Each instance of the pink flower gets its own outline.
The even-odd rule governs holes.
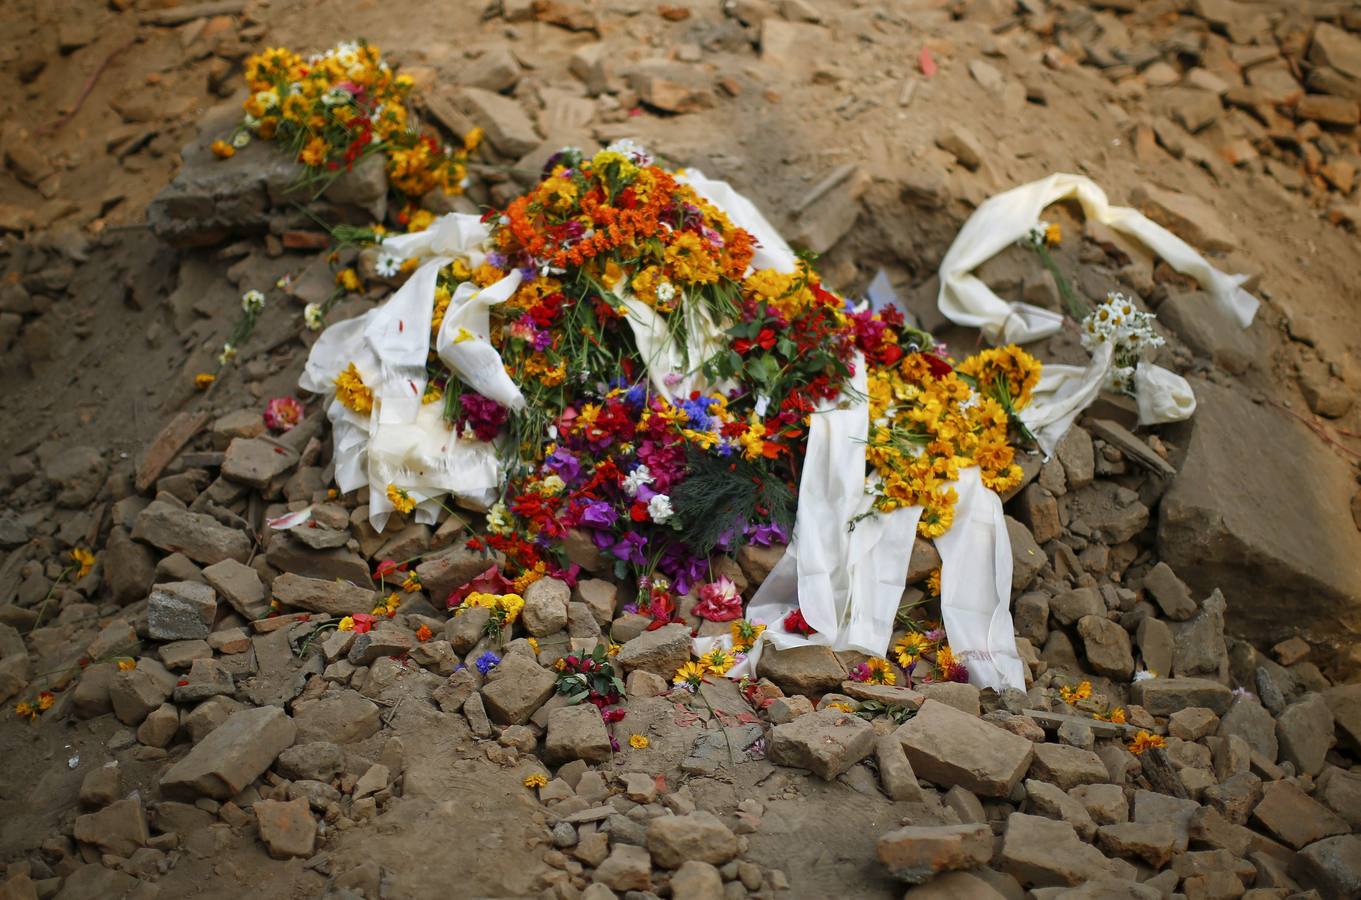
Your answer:
[[[730,621],[740,618],[743,613],[742,600],[733,581],[724,576],[715,581],[701,585],[698,590],[700,601],[694,608],[694,614],[702,618],[716,622]]]
[[[263,416],[264,421],[267,427],[273,430],[286,432],[292,429],[302,420],[304,413],[301,403],[291,396],[274,398],[267,403]]]

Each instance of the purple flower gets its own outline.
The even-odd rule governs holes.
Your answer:
[[[628,532],[621,537],[619,541],[608,548],[611,553],[618,559],[641,566],[646,564],[646,559],[641,552],[648,540],[642,534],[635,532]]]
[[[545,462],[548,467],[555,472],[566,482],[570,483],[575,482],[580,473],[580,462],[571,452],[559,446],[547,458]]]
[[[539,352],[545,352],[552,344],[552,335],[546,330],[544,331],[537,331],[534,336],[532,343],[533,348]]]
[[[612,505],[604,501],[592,501],[582,511],[581,520],[582,524],[597,528],[605,529],[610,528],[614,525],[617,519],[617,514]]]
[[[486,260],[489,265],[502,270],[506,267],[508,260],[505,254],[495,251],[487,255]]]
[[[476,659],[475,664],[480,673],[485,676],[491,669],[495,667],[501,662],[501,658],[495,653],[491,651],[486,651]]]
[[[692,555],[684,546],[678,543],[672,543],[663,554],[658,564],[658,568],[671,578],[673,590],[679,595],[687,594],[692,585],[703,581],[708,570],[708,564],[706,559]]]
[[[775,543],[788,543],[788,536],[783,527],[776,523],[772,523],[749,526],[747,532],[748,542],[758,546],[770,546]]]

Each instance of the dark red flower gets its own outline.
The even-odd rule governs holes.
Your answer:
[[[807,636],[816,633],[816,630],[809,625],[805,619],[800,609],[795,609],[788,614],[783,620],[782,624],[785,631],[792,633],[797,633]]]

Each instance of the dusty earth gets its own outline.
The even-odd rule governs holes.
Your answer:
[[[113,715],[76,715],[74,659],[117,615],[105,572],[54,592],[54,622],[41,607],[69,546],[102,546],[117,518],[143,453],[176,413],[204,414],[206,423],[293,391],[312,336],[301,327],[301,302],[277,292],[234,366],[205,394],[192,387],[231,330],[242,291],[326,266],[318,251],[283,250],[283,232],[314,227],[293,208],[274,208],[270,225],[201,247],[173,247],[147,227],[147,208],[183,168],[182,148],[212,139],[241,103],[240,61],[265,45],[313,49],[362,35],[411,72],[429,99],[478,83],[515,99],[543,144],[521,161],[488,148],[473,168],[471,203],[504,203],[548,150],[633,137],[671,162],[730,179],[799,245],[819,251],[825,280],[854,295],[882,268],[911,311],[954,346],[972,347],[978,335],[948,326],[934,310],[937,265],[970,210],[996,191],[1058,171],[1087,174],[1123,205],[1150,187],[1190,199],[1162,216],[1226,271],[1247,273],[1263,308],[1245,335],[1212,321],[1182,322],[1163,358],[1202,386],[1248,399],[1243,432],[1224,431],[1224,494],[1243,494],[1219,525],[1232,533],[1244,508],[1257,510],[1266,532],[1197,569],[1196,550],[1176,551],[1165,505],[1140,538],[1097,541],[1130,548],[1125,581],[1089,566],[1094,584],[1140,587],[1153,561],[1170,559],[1198,598],[1225,586],[1230,647],[1208,666],[1177,669],[1250,688],[1275,715],[1361,676],[1361,591],[1357,591],[1361,435],[1361,259],[1357,124],[1297,116],[1298,95],[1261,72],[1306,79],[1326,68],[1356,91],[1351,58],[1319,63],[1309,41],[1325,25],[1357,38],[1361,7],[1336,2],[824,2],[493,4],[319,0],[210,4],[9,1],[0,8],[0,380],[0,485],[4,485],[0,610],[29,646],[28,680],[58,689],[58,706],[35,723],[0,717],[0,861],[9,864],[3,896],[580,896],[598,859],[551,860],[544,807],[522,784],[534,754],[495,759],[462,715],[437,710],[420,667],[400,673],[424,699],[404,698],[399,684],[365,694],[381,711],[382,729],[345,746],[344,793],[376,762],[395,776],[372,817],[327,818],[316,853],[274,860],[242,806],[208,800],[152,812],[140,859],[71,837],[90,770],[118,760],[119,794],[155,808],[168,750],[141,742]],[[700,773],[682,766],[701,732],[731,721],[669,696],[631,700],[629,732],[650,727],[652,748],[619,752],[607,769],[664,775],[670,811],[713,810],[738,832],[741,861],[759,867],[754,885],[725,871],[726,896],[895,897],[905,888],[876,859],[876,841],[899,824],[969,823],[970,805],[951,792],[914,804],[888,798],[863,764],[829,782],[757,759]],[[1066,230],[1059,263],[1085,295],[1133,289],[1166,320],[1188,285],[1062,208],[1049,215]],[[1358,759],[1334,708],[1318,763],[1251,765],[1260,781],[1356,777]],[[1093,672],[1041,619],[1030,672],[1042,694],[1058,671]],[[65,502],[61,460],[71,447],[97,449],[101,482],[75,503]],[[1017,249],[984,273],[1001,290],[1033,297],[1035,261]],[[284,683],[306,669],[288,650],[269,664],[258,646],[256,683]],[[1180,466],[1198,447],[1188,425],[1149,438]],[[1026,879],[1014,865],[1004,882],[957,884],[955,890],[1016,892],[1062,882]],[[1278,710],[1253,670],[1294,672]],[[1255,884],[1279,897],[1312,886],[1307,876],[1273,882],[1258,863]],[[1036,349],[1043,359],[1077,361],[1075,336],[1065,333]],[[1315,647],[1313,659],[1265,651],[1298,631]],[[232,434],[215,424],[190,449],[220,454]],[[286,779],[270,771],[253,795],[288,798]],[[1033,500],[1021,496],[1007,510],[1038,533]],[[1252,823],[1287,853],[1303,850],[1260,817]],[[749,713],[734,689],[711,701],[734,718]],[[241,509],[249,532],[269,501],[253,494]],[[1108,440],[1106,479],[1125,475],[1120,448]],[[993,798],[985,811],[998,832],[1012,808]],[[1127,701],[1129,673],[1100,687]],[[1261,593],[1228,583],[1242,566]],[[1313,496],[1286,511],[1262,500]],[[1038,535],[1053,576],[1060,555]],[[1330,619],[1307,614],[1315,591]],[[1185,871],[1181,892],[1208,890]],[[433,101],[427,119],[449,126]]]

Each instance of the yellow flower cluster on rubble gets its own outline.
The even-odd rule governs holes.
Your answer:
[[[227,158],[252,135],[285,145],[311,173],[339,172],[371,152],[383,152],[390,185],[408,196],[417,197],[437,188],[449,194],[460,193],[466,173],[466,158],[481,140],[481,129],[472,129],[461,146],[451,147],[416,131],[407,107],[414,80],[391,69],[376,46],[361,41],[341,43],[323,53],[305,57],[287,48],[269,48],[246,59],[244,74],[250,93],[243,105],[243,128],[231,144],[216,142],[212,150],[221,158]]]
[[[492,611],[493,615],[502,626],[513,624],[517,619],[524,606],[524,599],[519,594],[494,594],[482,592],[473,592],[467,596],[459,607],[459,611],[474,608],[486,608]]]
[[[1028,404],[1040,370],[1039,363],[1019,348],[1003,347],[984,351],[964,361],[954,371],[938,374],[921,353],[909,354],[896,366],[872,369],[868,377],[871,427],[866,455],[880,479],[875,489],[875,507],[880,513],[917,505],[925,508],[917,529],[923,537],[935,538],[950,530],[958,494],[948,484],[958,479],[960,470],[977,464],[985,486],[1001,493],[1019,483],[1021,473],[1008,440],[1009,411],[1013,413]]]

